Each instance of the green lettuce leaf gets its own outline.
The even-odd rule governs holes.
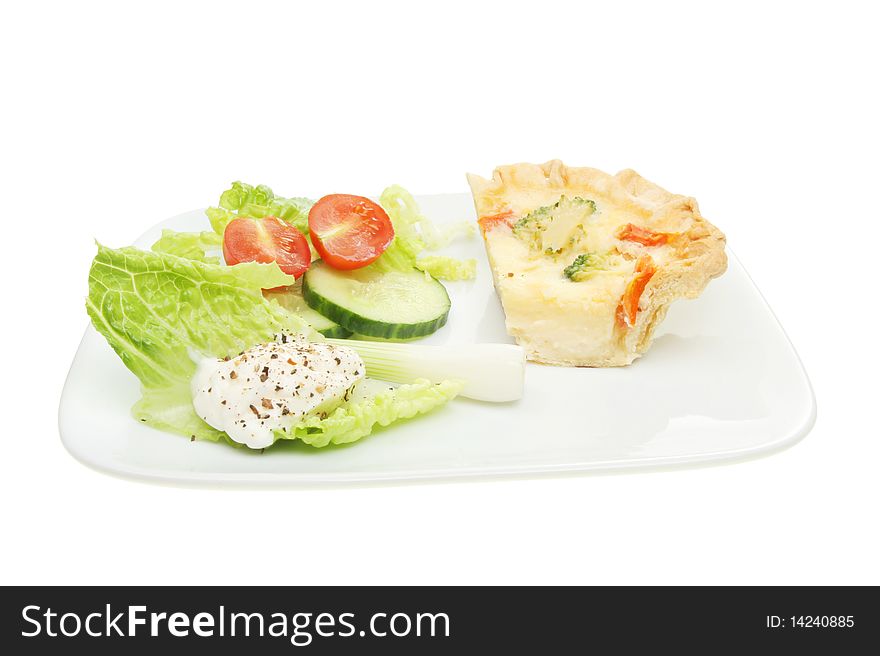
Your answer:
[[[235,354],[258,343],[268,341],[281,331],[314,333],[302,319],[263,298],[261,289],[292,284],[294,278],[283,273],[276,264],[247,263],[229,267],[206,263],[172,255],[127,248],[115,250],[99,245],[89,276],[89,293],[85,306],[94,326],[105,338],[124,363],[141,381],[143,398],[132,409],[137,419],[156,428],[202,439],[217,440],[222,434],[203,423],[193,411],[189,384],[195,370],[190,351],[216,357]]]
[[[229,438],[224,432],[214,429],[197,416],[193,409],[192,394],[188,380],[174,382],[162,387],[150,387],[142,386],[142,396],[130,410],[135,419],[156,429],[189,437],[193,439],[212,441],[225,440],[228,444],[238,447],[242,446]]]
[[[395,235],[391,244],[372,266],[383,271],[395,270],[400,271],[406,271],[412,268],[417,257],[427,247],[418,229],[418,224],[424,219],[415,200],[409,192],[397,185],[392,185],[384,190],[380,196],[379,202],[388,214],[394,228]]]
[[[304,234],[308,234],[308,213],[314,202],[308,199],[299,197],[287,198],[275,196],[272,190],[266,185],[253,186],[236,180],[232,186],[221,194],[218,208],[209,208],[206,212],[214,230],[221,235],[229,221],[236,217],[264,218],[268,216],[275,216],[293,225]]]
[[[220,257],[207,255],[207,251],[219,249],[222,243],[222,236],[214,232],[207,231],[199,232],[178,232],[173,230],[163,229],[161,238],[150,247],[154,252],[167,254],[209,263],[220,263]]]
[[[312,416],[304,418],[288,432],[275,431],[276,439],[288,440],[298,439],[315,447],[323,447],[329,444],[343,444],[353,442],[371,433],[376,425],[386,426],[399,420],[411,418],[443,405],[456,396],[463,385],[456,381],[446,381],[435,383],[419,378],[413,383],[392,388],[384,387],[382,392],[369,394],[361,398],[355,398],[339,406],[326,417]]]
[[[414,267],[428,272],[436,278],[451,280],[472,279],[476,272],[476,261],[463,261],[444,256],[434,256],[418,259],[423,251],[440,249],[459,236],[476,234],[472,226],[465,223],[439,228],[422,214],[415,200],[409,192],[397,185],[392,185],[384,190],[380,196],[379,202],[389,215],[395,231],[394,239],[384,253],[370,266],[381,271],[407,271]],[[418,263],[423,260],[427,260],[421,267]]]
[[[452,281],[473,279],[476,274],[476,260],[472,258],[465,260],[444,256],[425,256],[418,259],[415,263],[416,268],[427,273],[436,279],[440,279]]]
[[[258,185],[254,187],[248,184],[237,181],[232,184],[231,188],[222,193],[220,199],[219,204],[221,208],[233,211],[238,211],[245,205],[251,203],[259,205],[265,205],[274,199],[274,194],[268,186],[262,185]]]
[[[237,215],[233,212],[225,209],[214,207],[210,207],[205,212],[209,220],[211,226],[215,233],[222,238],[222,236],[228,223],[232,221]]]
[[[322,339],[302,318],[263,298],[262,289],[291,285],[294,281],[274,264],[245,263],[229,267],[161,252],[144,251],[134,248],[110,249],[100,245],[90,271],[86,308],[94,326],[141,382],[142,397],[131,410],[136,419],[152,427],[196,439],[216,441],[222,438],[239,447],[224,434],[208,426],[194,413],[190,383],[196,368],[190,354],[194,352],[220,358],[270,340],[279,332],[303,332],[312,340]],[[376,427],[421,414],[441,405],[459,393],[460,383],[453,381],[433,383],[421,379],[412,384],[391,388],[376,381],[363,381],[355,395],[326,416],[315,415],[304,418],[287,433],[278,433],[280,439],[298,439],[317,447],[355,441],[369,434]]]

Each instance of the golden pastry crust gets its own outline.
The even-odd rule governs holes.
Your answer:
[[[632,223],[653,231],[670,235],[653,273],[638,300],[638,308],[632,323],[615,319],[609,305],[599,308],[591,307],[589,299],[581,299],[584,316],[591,315],[579,335],[559,330],[556,341],[543,335],[553,335],[553,310],[534,327],[516,318],[512,294],[522,293],[522,285],[514,289],[513,274],[500,272],[493,251],[500,251],[505,229],[496,232],[496,225],[506,226],[509,235],[509,223],[481,223],[497,291],[505,308],[508,330],[525,349],[530,360],[562,366],[620,366],[629,364],[649,348],[656,328],[662,321],[670,304],[678,298],[696,298],[711,280],[726,271],[725,235],[701,216],[695,199],[669,192],[631,170],[625,170],[613,175],[588,167],[568,167],[556,159],[543,164],[517,164],[497,167],[490,180],[469,173],[467,177],[472,191],[478,218],[500,215],[514,219],[539,207],[556,202],[562,194],[595,199]],[[617,246],[625,257],[635,259],[643,254],[656,254],[658,250],[638,244],[618,242]],[[579,307],[569,299],[559,320],[571,323],[578,320]],[[549,302],[546,298],[534,298],[534,303]],[[570,297],[573,292],[567,287],[564,292]],[[595,339],[587,332],[595,331]]]

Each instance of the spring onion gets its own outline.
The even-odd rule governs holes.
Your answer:
[[[519,346],[507,344],[437,345],[423,345],[403,343],[328,339],[328,342],[353,348],[365,362],[368,376],[399,383],[409,383],[416,379],[423,378],[437,382],[445,380],[459,380],[465,385],[459,395],[477,400],[493,402],[505,402],[519,399],[523,395],[525,360],[523,349]]]

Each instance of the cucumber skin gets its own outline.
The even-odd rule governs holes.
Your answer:
[[[431,321],[412,324],[393,324],[369,319],[359,316],[344,308],[330,301],[313,290],[308,283],[308,275],[303,276],[302,289],[303,298],[310,307],[341,326],[351,334],[356,333],[373,337],[389,339],[409,339],[426,336],[435,332],[445,325],[448,319],[449,309],[442,315]]]
[[[263,295],[270,301],[274,300],[285,309],[295,314],[301,314],[300,307],[295,301],[289,300],[297,295],[302,301],[302,291],[290,291],[295,289],[295,285],[284,291],[269,291],[269,293]],[[343,339],[351,337],[353,333],[342,326],[330,321],[324,316],[319,317],[328,321],[331,325],[324,328],[320,328],[310,321],[307,317],[303,318],[315,331],[328,338],[334,338]],[[306,310],[309,305],[305,302]]]
[[[352,336],[353,332],[340,325],[338,325],[320,330],[316,329],[316,330],[325,337],[330,338],[345,339]]]

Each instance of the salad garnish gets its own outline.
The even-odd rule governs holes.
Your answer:
[[[416,347],[412,345],[341,339],[326,340],[324,334],[344,338],[379,324],[381,336],[410,339],[437,330],[445,321],[450,299],[438,279],[472,278],[476,264],[440,255],[423,255],[470,231],[461,227],[439,230],[421,215],[412,197],[400,187],[387,188],[377,205],[365,198],[334,194],[315,204],[304,198],[278,198],[267,186],[236,183],[221,195],[219,206],[206,211],[212,231],[188,233],[165,230],[149,252],[134,248],[110,249],[100,244],[90,272],[86,308],[94,326],[141,382],[142,397],[132,409],[135,418],[148,426],[198,439],[262,448],[277,441],[296,439],[317,447],[356,441],[377,428],[433,410],[463,391],[474,399],[511,400],[521,395],[523,357],[517,346],[497,345]],[[331,296],[340,313],[330,310],[325,297]],[[478,374],[473,363],[486,355]],[[379,316],[368,316],[376,306]]]

